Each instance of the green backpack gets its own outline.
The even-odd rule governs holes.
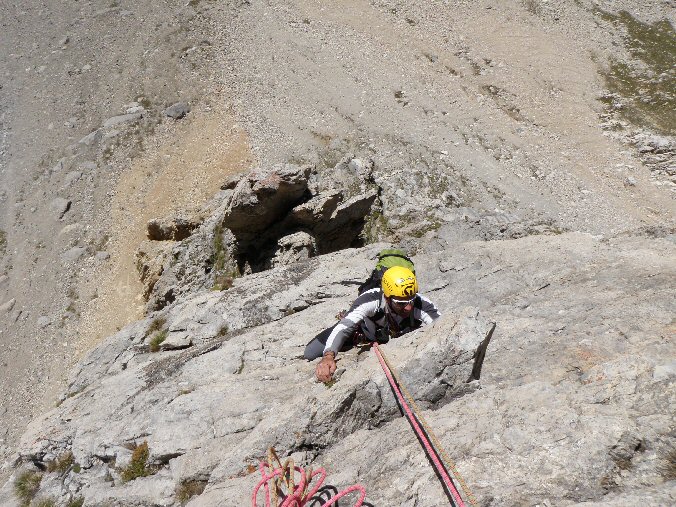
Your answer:
[[[384,272],[391,267],[398,266],[404,267],[409,269],[415,274],[414,264],[411,259],[407,256],[406,252],[400,249],[383,249],[378,254],[378,261],[369,278],[359,286],[358,291],[359,295],[368,290],[381,287],[381,282]]]

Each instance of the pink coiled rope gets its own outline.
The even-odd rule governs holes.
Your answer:
[[[309,481],[311,484],[316,476],[320,476],[315,485],[305,494],[306,485],[306,474],[304,469],[298,466],[294,466],[295,471],[300,473],[301,479],[299,484],[295,486],[293,491],[288,494],[279,507],[304,507],[320,489],[326,477],[326,471],[321,467],[310,474]],[[259,466],[262,477],[254,489],[252,496],[252,507],[257,507],[257,498],[259,489],[264,486],[265,492],[265,507],[271,507],[269,481],[277,476],[281,476],[287,471],[281,467],[274,469],[271,474],[267,473],[268,464],[262,461]],[[361,485],[357,484],[349,487],[331,498],[326,503],[322,503],[320,507],[329,507],[333,505],[341,498],[356,491],[360,492],[360,495],[353,507],[361,507],[366,496],[365,488]]]

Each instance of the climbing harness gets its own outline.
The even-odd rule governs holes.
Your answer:
[[[311,500],[313,505],[317,505],[315,496],[323,484],[327,474],[323,467],[316,470],[311,469],[306,470],[299,466],[295,466],[290,457],[282,465],[273,447],[268,450],[268,462],[261,462],[259,466],[262,477],[254,489],[252,496],[252,507],[258,507],[257,498],[259,489],[263,487],[265,491],[265,507],[305,507]],[[365,488],[358,484],[349,487],[329,499],[317,507],[328,507],[337,504],[338,500],[354,492],[359,492],[359,497],[353,507],[362,507],[366,494]],[[297,486],[294,482],[294,475],[296,471],[300,474],[300,481]],[[320,476],[311,490],[310,486],[316,476]],[[280,496],[283,497],[281,504],[277,504]],[[286,495],[282,490],[285,485],[287,489]]]
[[[387,360],[378,344],[374,341],[373,348],[398,402],[425,451],[427,455],[432,462],[445,490],[451,504],[455,507],[467,507],[453,481],[450,471],[460,485],[470,505],[477,507],[477,501],[458,472],[454,464],[448,457],[436,436],[421,415],[413,399],[400,381],[398,376]],[[407,400],[413,408],[408,405]]]

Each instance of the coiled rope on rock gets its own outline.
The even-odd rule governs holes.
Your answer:
[[[262,486],[265,491],[265,507],[305,507],[309,501],[316,501],[315,495],[322,486],[327,474],[323,468],[305,470],[299,466],[294,466],[293,462],[289,459],[282,465],[272,447],[269,452],[269,463],[261,462],[259,466],[262,477],[254,489],[252,496],[252,507],[258,507],[257,499],[259,491]],[[342,498],[354,492],[359,492],[359,496],[353,507],[362,507],[366,494],[365,489],[362,485],[358,484],[349,487],[322,503],[319,507],[329,507],[335,504]],[[281,504],[277,503],[282,483],[289,489]],[[294,472],[300,473],[300,481],[298,485],[294,484]],[[310,490],[310,486],[316,476],[320,477]],[[273,457],[277,460],[278,468],[274,467]]]
[[[398,376],[385,357],[377,342],[373,342],[373,348],[398,402],[427,455],[432,462],[450,501],[456,507],[467,507],[458,491],[448,470],[452,471],[454,476],[461,486],[469,503],[473,506],[477,505],[476,500],[443,448],[438,439],[421,415],[412,397],[401,383]],[[414,408],[412,410],[407,402],[407,398]]]

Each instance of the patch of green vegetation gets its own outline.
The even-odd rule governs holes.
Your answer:
[[[431,219],[431,221],[425,222],[419,227],[414,231],[413,231],[411,235],[416,238],[420,238],[430,231],[436,231],[441,227],[442,223],[436,219]]]
[[[69,470],[74,463],[74,457],[71,451],[67,451],[67,452],[61,455],[54,460],[47,463],[47,472],[58,472],[63,474]]]
[[[541,7],[539,2],[536,0],[523,0],[523,4],[526,10],[530,13],[534,15],[539,15],[541,11]]]
[[[245,364],[243,357],[240,358],[240,363],[237,370],[236,370],[235,374],[239,374],[238,375],[243,373]]]
[[[95,251],[100,251],[104,250],[110,239],[110,236],[107,234],[105,234],[99,238],[95,241],[92,241],[92,245],[97,250]]]
[[[58,407],[67,399],[74,397],[79,394],[83,392],[85,388],[84,387],[72,392],[68,393],[64,399],[61,399],[56,402],[56,407]]]
[[[345,153],[342,149],[336,148],[334,149],[328,148],[319,153],[319,161],[318,166],[322,168],[332,168],[336,166],[340,161]]]
[[[152,337],[149,344],[149,350],[152,352],[158,352],[160,349],[160,345],[165,341],[168,334],[168,330],[163,330],[155,333]]]
[[[185,505],[192,497],[202,494],[207,484],[207,481],[199,480],[188,480],[182,482],[176,492],[176,498],[181,505]]]
[[[331,380],[324,382],[325,387],[328,389],[332,387],[336,384],[337,380],[334,378],[331,379]]]
[[[151,108],[152,104],[150,100],[144,96],[142,96],[137,99],[137,101],[143,108],[147,110]]]
[[[155,472],[148,464],[149,452],[147,441],[145,441],[134,449],[130,462],[125,468],[121,470],[121,477],[124,482],[128,482],[141,477],[145,477],[151,475]]]
[[[214,280],[214,285],[212,286],[212,290],[219,291],[227,290],[233,286],[234,282],[234,276],[230,273],[223,273],[215,275]]]
[[[380,212],[372,212],[366,219],[360,236],[365,244],[369,244],[374,243],[384,238],[387,234],[388,229],[386,217]]]
[[[658,468],[658,471],[665,481],[670,481],[676,479],[676,446],[669,449],[663,456],[661,460],[661,463]]]
[[[56,507],[56,503],[54,499],[50,498],[44,498],[38,500],[31,503],[31,507]]]
[[[299,155],[294,155],[290,157],[289,157],[287,161],[290,164],[301,166],[302,166],[306,165],[310,163],[310,160],[306,158]]]
[[[112,159],[114,152],[114,147],[111,145],[107,145],[103,151],[102,155],[103,161],[107,163]]]
[[[472,71],[473,75],[477,76],[481,74],[481,70],[482,70],[481,66],[475,62],[476,61],[470,59],[468,61],[472,69]]]
[[[601,100],[614,106],[627,121],[639,126],[644,126],[669,135],[676,135],[676,88],[673,83],[676,76],[676,32],[670,22],[666,19],[650,24],[641,22],[625,11],[613,14],[599,9],[595,11],[600,17],[616,26],[622,26],[626,31],[625,46],[634,61],[624,62],[612,58],[608,71],[603,74],[610,95]],[[618,95],[622,106],[615,100]]]
[[[231,265],[231,260],[223,240],[223,227],[220,223],[214,231],[213,252],[211,259],[214,281],[212,289],[219,291],[226,290],[232,287],[234,282],[234,278],[240,276],[239,270]]]
[[[161,317],[156,317],[151,323],[149,327],[146,332],[146,337],[155,332],[162,330],[166,323],[166,319],[164,317],[160,316]]]
[[[39,489],[40,483],[42,479],[42,474],[34,471],[23,471],[17,478],[14,483],[14,492],[22,507],[28,507]]]
[[[84,503],[84,497],[78,497],[70,500],[66,505],[66,507],[83,507]]]

